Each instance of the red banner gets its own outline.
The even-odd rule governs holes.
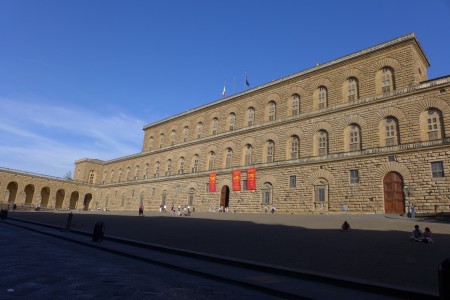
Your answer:
[[[216,175],[215,173],[211,173],[209,176],[209,192],[216,192]]]
[[[247,170],[247,189],[250,190],[256,190],[256,168],[252,168]]]
[[[240,191],[241,189],[241,170],[235,170],[233,171],[232,172],[232,183],[233,191]]]

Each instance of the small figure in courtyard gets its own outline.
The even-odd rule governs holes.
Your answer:
[[[410,236],[410,240],[415,241],[422,241],[423,236],[422,232],[419,228],[419,225],[415,225],[414,228],[413,232],[412,230],[412,235]]]
[[[267,215],[268,211],[268,207],[267,204],[264,208],[264,211]]]
[[[272,206],[271,210],[271,214],[274,214],[276,210],[276,207],[274,206]]]
[[[142,203],[139,208],[139,216],[144,215],[144,206]]]
[[[423,237],[422,242],[425,243],[433,243],[432,234],[431,230],[427,227],[426,226],[424,233],[423,232]]]
[[[415,208],[412,204],[410,209],[411,211],[411,218],[415,218],[415,213],[416,215]]]
[[[345,220],[341,227],[342,231],[347,231],[351,230],[351,228],[350,224],[346,221]]]
[[[17,209],[17,206],[14,202],[13,209],[13,210]]]

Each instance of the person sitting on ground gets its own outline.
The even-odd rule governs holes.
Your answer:
[[[420,241],[418,242],[422,241],[423,236],[422,232],[419,228],[419,225],[415,225],[414,228],[416,228],[412,231],[412,235],[410,237],[411,240],[416,241]]]
[[[432,233],[430,229],[427,227],[426,227],[424,232],[423,235],[422,242],[427,243],[433,243],[432,237]]]
[[[346,221],[342,224],[341,228],[343,232],[344,231],[349,231],[351,228],[350,224]]]

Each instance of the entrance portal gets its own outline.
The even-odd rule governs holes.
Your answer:
[[[396,172],[390,172],[384,177],[383,184],[384,188],[384,192],[385,214],[401,214],[405,213],[405,203],[403,189],[404,184],[402,176]]]
[[[225,210],[226,209],[228,208],[229,204],[229,197],[230,191],[229,187],[225,185],[226,186],[223,186],[221,190],[220,203],[220,207]]]

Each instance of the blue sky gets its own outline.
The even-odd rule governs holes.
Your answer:
[[[318,62],[323,63],[412,32],[416,34],[431,63],[428,73],[430,79],[450,74],[450,1],[383,0],[371,1],[230,0],[226,1],[202,0],[126,1],[102,0],[0,0],[0,167],[15,169],[61,177],[68,171],[73,171],[74,161],[86,157],[107,160],[140,152],[143,139],[142,126],[219,99],[226,80],[228,95],[245,90],[243,73],[247,72],[251,88],[312,67]]]

